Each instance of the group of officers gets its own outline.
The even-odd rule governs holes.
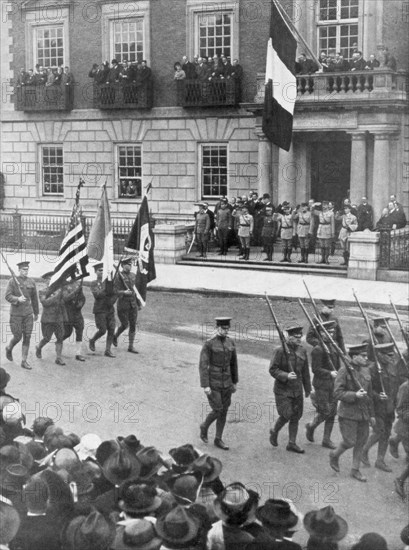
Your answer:
[[[38,293],[35,281],[28,276],[30,262],[24,261],[17,264],[18,274],[9,280],[6,290],[5,299],[11,304],[10,313],[10,328],[12,337],[6,348],[6,356],[9,361],[13,361],[13,349],[22,339],[21,367],[28,370],[32,368],[28,362],[28,354],[33,327],[39,316],[39,302],[42,306],[41,323],[42,338],[34,348],[37,359],[42,359],[42,350],[55,335],[56,365],[66,365],[62,356],[63,342],[75,332],[75,360],[85,362],[83,350],[84,318],[82,312],[86,299],[83,290],[82,280],[69,282],[55,289],[49,286],[53,271],[43,274],[44,286]],[[91,289],[94,299],[93,313],[97,330],[89,340],[88,346],[91,352],[96,352],[96,341],[107,333],[104,355],[113,359],[112,346],[117,347],[120,335],[129,328],[128,337],[128,353],[138,353],[134,345],[135,341],[137,316],[140,307],[135,290],[135,274],[131,272],[133,258],[128,257],[121,260],[121,267],[112,281],[103,280],[103,263],[94,264],[96,279],[91,282]],[[115,304],[120,325],[116,329]]]
[[[274,390],[278,418],[270,431],[269,439],[272,446],[277,448],[280,430],[288,423],[288,436],[287,451],[301,454],[305,452],[296,441],[300,421],[303,415],[303,399],[310,397],[315,409],[314,419],[305,426],[307,440],[313,443],[316,429],[323,423],[322,447],[330,449],[329,466],[340,473],[339,459],[346,450],[353,448],[351,476],[361,482],[367,481],[360,469],[360,464],[370,467],[369,450],[377,444],[376,468],[385,472],[393,472],[385,460],[388,444],[392,456],[398,458],[398,445],[402,443],[408,459],[402,473],[394,481],[396,492],[404,499],[404,484],[409,475],[409,388],[408,353],[398,356],[388,330],[388,318],[378,317],[373,320],[374,346],[368,341],[346,348],[339,322],[334,313],[335,300],[322,300],[322,308],[319,313],[320,320],[310,324],[305,340],[312,346],[311,359],[312,383],[307,352],[302,342],[303,327],[296,323],[286,327],[285,345],[275,348],[268,371],[275,381]],[[200,383],[208,400],[211,410],[200,427],[200,439],[208,444],[208,431],[212,423],[216,421],[215,445],[224,450],[230,449],[222,438],[229,406],[239,380],[236,348],[233,340],[228,337],[230,318],[216,318],[216,335],[204,343],[199,362]],[[332,432],[337,414],[342,441],[336,446],[331,439]],[[395,415],[399,418],[395,425],[395,435],[391,438]],[[375,367],[374,353],[381,368]]]

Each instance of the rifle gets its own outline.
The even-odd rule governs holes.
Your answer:
[[[294,372],[294,371],[289,359],[290,355],[290,352],[282,330],[279,324],[271,303],[268,297],[267,292],[265,292],[265,298],[268,305],[274,322],[278,333],[280,338],[281,343],[286,359],[290,372]]]
[[[390,303],[392,307],[399,325],[403,338],[407,346],[409,352],[409,338],[406,332],[403,327],[403,325],[396,308],[392,300],[390,295]]]
[[[369,319],[360,302],[354,289],[353,290],[353,294],[356,301],[363,317],[369,334],[370,342],[373,352],[375,365],[379,375],[382,392],[386,394],[384,386],[382,372],[382,368],[380,364],[378,359],[376,350],[373,330],[370,324]]]
[[[20,293],[20,295],[24,297],[24,294],[21,288],[21,286],[13,270],[8,263],[2,251],[0,251],[1,256],[7,267],[16,286]]]
[[[313,306],[316,317],[319,318],[320,316],[320,314],[317,306],[315,301],[312,296],[306,283],[304,279],[303,278],[303,283],[307,291],[309,297]]]
[[[397,344],[395,337],[394,337],[388,322],[385,318],[385,325],[387,329],[389,335],[397,351],[398,355],[400,359],[409,371],[409,367],[403,356],[403,355]]]
[[[336,369],[333,363],[331,356],[330,351],[326,343],[316,325],[311,318],[308,313],[301,301],[301,299],[298,299],[299,304],[308,320],[315,333],[326,356],[331,370],[336,372]]]

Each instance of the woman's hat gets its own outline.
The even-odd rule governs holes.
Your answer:
[[[256,516],[262,523],[273,527],[290,528],[294,527],[298,521],[297,515],[292,511],[289,503],[283,500],[277,499],[268,499],[263,505],[257,509]]]
[[[89,433],[82,436],[79,444],[75,446],[75,450],[77,453],[80,460],[85,460],[88,458],[95,458],[97,450],[102,442],[100,437],[95,434]]]
[[[308,512],[304,518],[304,526],[309,533],[315,537],[323,539],[327,541],[338,541],[343,539],[346,535],[348,531],[348,524],[343,518],[335,514],[334,509],[330,506],[325,507],[325,508],[315,511]]]
[[[214,502],[214,509],[217,516],[222,520],[233,519],[235,523],[240,524],[245,522],[248,514],[252,506],[253,501],[249,493],[243,484],[239,482],[235,482],[225,487],[225,488],[216,498]]]
[[[179,548],[183,548],[184,545],[189,546],[195,540],[198,535],[200,527],[200,520],[187,509],[179,505],[178,505],[165,515],[157,519],[156,526],[156,530],[159,536],[166,542],[173,544],[177,544]]]

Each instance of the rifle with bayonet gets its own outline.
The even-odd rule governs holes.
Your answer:
[[[318,308],[314,299],[311,294],[307,285],[304,279],[303,278],[303,283],[306,289],[311,302],[314,309],[315,314],[317,318],[320,318],[320,314]]]
[[[337,371],[332,360],[330,351],[321,333],[318,329],[316,324],[314,323],[300,299],[298,299],[299,304],[301,307],[305,315],[314,331],[321,346],[327,358],[329,366],[332,371]]]
[[[387,331],[397,351],[400,360],[406,367],[409,371],[409,367],[400,349],[397,344],[396,340],[392,332],[387,319],[385,319],[385,325],[387,329]]]
[[[409,353],[409,337],[403,326],[403,325],[397,310],[390,296],[390,302],[399,325],[402,335],[407,347]]]
[[[273,309],[271,302],[268,297],[267,292],[265,292],[265,298],[268,305],[275,325],[277,330],[286,359],[290,372],[294,372],[293,368],[290,361],[290,352],[284,335]]]

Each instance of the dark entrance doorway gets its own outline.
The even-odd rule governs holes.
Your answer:
[[[311,143],[311,197],[318,201],[329,200],[335,203],[336,208],[340,208],[344,198],[348,197],[350,185],[351,147],[351,142],[345,141],[331,141],[330,134],[327,142],[317,142]]]

